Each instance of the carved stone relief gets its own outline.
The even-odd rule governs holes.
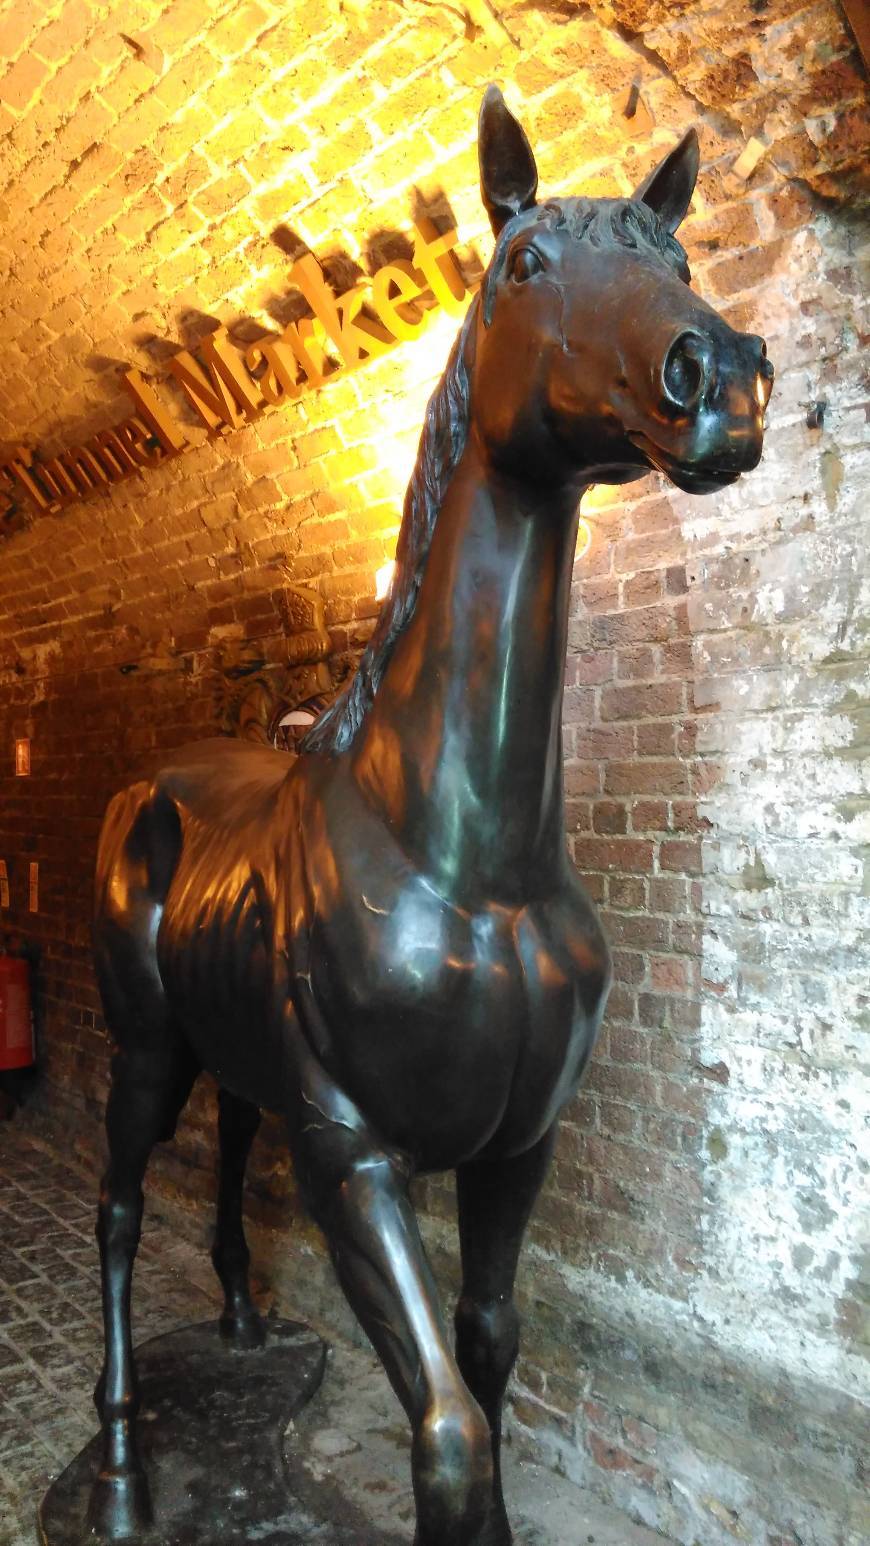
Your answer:
[[[301,586],[285,585],[279,604],[286,635],[286,660],[273,662],[266,657],[259,641],[235,641],[224,650],[220,663],[222,699],[221,729],[227,734],[292,751],[318,714],[332,701],[354,665],[350,655],[332,653],[332,642],[325,626],[323,602],[318,593]]]

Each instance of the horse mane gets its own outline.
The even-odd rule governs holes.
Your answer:
[[[541,223],[578,241],[586,241],[594,247],[619,247],[635,251],[645,248],[659,256],[688,284],[691,279],[687,254],[678,240],[664,225],[651,207],[636,199],[593,198],[580,196],[549,200],[517,215],[507,222],[499,234],[491,262],[483,281],[482,299],[484,322],[488,325],[492,317],[497,286],[506,265],[508,248],[520,228]]]
[[[640,199],[591,199],[577,198],[563,203],[554,200],[544,204],[541,212],[553,229],[566,229],[574,240],[588,239],[594,246],[616,245],[631,250],[647,247],[659,255],[688,283],[690,278],[687,254],[680,242],[665,226],[655,211]]]
[[[406,492],[396,554],[396,567],[388,596],[355,675],[334,702],[317,719],[299,745],[302,752],[337,753],[349,748],[374,700],[397,641],[413,615],[437,518],[449,483],[464,450],[469,427],[470,381],[466,355],[479,303],[475,298],[456,337],[443,375],[427,405],[416,462]]]

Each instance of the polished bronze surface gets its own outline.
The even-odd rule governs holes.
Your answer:
[[[107,1355],[97,1392],[105,1450],[90,1504],[93,1529],[107,1540],[133,1537],[149,1517],[148,1487],[134,1438],[137,1400],[129,1316],[130,1279],[140,1225],[143,1175],[152,1144],[170,1135],[199,1070],[208,1069],[222,1086],[220,1203],[214,1257],[226,1293],[225,1336],[252,1345],[263,1333],[249,1294],[240,1198],[244,1164],[261,1106],[284,1114],[296,1175],[328,1243],[342,1288],[379,1354],[411,1422],[418,1546],[505,1546],[512,1540],[499,1483],[500,1406],[519,1340],[512,1287],[524,1230],[550,1160],[559,1112],[576,1090],[596,1038],[611,974],[601,926],[571,867],[564,832],[560,711],[578,500],[590,482],[626,482],[657,466],[682,488],[707,493],[757,465],[772,374],[761,339],[737,333],[689,289],[685,255],[673,235],[691,200],[698,163],[697,137],[690,131],[630,199],[538,199],[535,162],[524,134],[493,87],[481,108],[481,187],[497,238],[493,258],[430,405],[405,506],[394,582],[356,677],[308,734],[298,759],[245,742],[205,742],[178,753],[158,775],[117,795],[106,816],[98,857],[96,957],[106,1017],[115,1045],[107,1124],[110,1154],[99,1206]],[[453,1351],[407,1190],[415,1172],[456,1170],[463,1274]]]

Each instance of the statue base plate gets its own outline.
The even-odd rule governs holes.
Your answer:
[[[325,1497],[323,1488],[310,1489],[302,1459],[285,1458],[282,1440],[287,1423],[316,1394],[325,1370],[326,1345],[303,1324],[268,1319],[266,1346],[253,1351],[235,1351],[222,1341],[216,1323],[191,1326],[148,1341],[136,1351],[141,1401],[138,1429],[140,1450],[150,1489],[155,1522],[130,1540],[130,1546],[270,1546],[383,1546],[361,1515],[342,1496]],[[86,1525],[88,1498],[100,1461],[101,1442],[98,1434],[47,1491],[38,1511],[41,1546],[98,1546]]]

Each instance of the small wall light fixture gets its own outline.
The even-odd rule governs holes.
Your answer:
[[[31,772],[30,738],[16,738],[15,743],[15,776],[29,776]]]

